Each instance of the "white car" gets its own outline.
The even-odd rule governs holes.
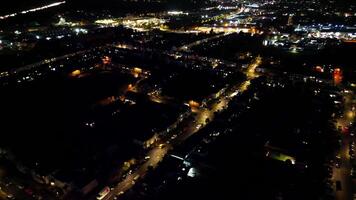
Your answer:
[[[202,126],[202,124],[198,124],[196,127],[196,129],[200,129]]]

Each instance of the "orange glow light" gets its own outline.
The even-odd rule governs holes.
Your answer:
[[[323,73],[324,71],[324,69],[320,66],[316,66],[315,69],[317,72]]]
[[[111,58],[107,56],[104,56],[102,60],[104,65],[107,65],[111,63]]]
[[[342,72],[340,68],[335,68],[334,71],[333,75],[334,83],[337,85],[341,83],[343,79],[343,77]]]
[[[79,70],[74,70],[71,74],[72,77],[75,77],[80,75],[81,73],[81,71]]]

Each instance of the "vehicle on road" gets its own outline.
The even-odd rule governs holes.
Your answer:
[[[107,186],[103,188],[99,193],[96,199],[98,200],[102,200],[103,199],[109,194],[111,190],[110,187]]]
[[[356,167],[355,169],[356,166],[353,166],[351,169],[350,175],[352,179],[356,179],[356,169],[355,171]]]
[[[336,168],[340,168],[341,166],[341,156],[336,156],[335,162],[335,166]]]
[[[198,124],[196,127],[196,129],[200,129],[202,126],[202,124]]]
[[[177,136],[177,134],[175,134],[171,136],[171,140],[174,140]]]
[[[27,188],[24,190],[27,195],[32,196],[33,194],[33,190],[31,188]]]
[[[135,182],[136,181],[140,178],[140,175],[136,175],[134,178]]]
[[[24,190],[24,186],[22,185],[17,185],[18,189],[22,190],[23,188]]]
[[[12,194],[8,194],[7,196],[7,200],[8,199],[14,200],[15,198]]]

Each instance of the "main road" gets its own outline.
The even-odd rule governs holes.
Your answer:
[[[261,57],[256,57],[249,65],[245,73],[247,77],[247,80],[240,84],[232,86],[228,88],[221,94],[216,96],[216,99],[213,100],[213,104],[209,106],[203,106],[195,110],[194,114],[191,115],[194,116],[194,119],[187,122],[183,121],[187,124],[182,128],[182,126],[176,126],[179,127],[171,131],[171,135],[176,134],[178,137],[166,139],[161,138],[160,143],[158,144],[149,151],[146,156],[147,160],[131,174],[125,177],[104,199],[107,200],[111,200],[116,198],[120,198],[120,194],[121,195],[130,189],[135,185],[137,180],[144,178],[150,168],[154,170],[159,164],[167,154],[169,150],[173,149],[175,145],[177,145],[181,143],[204,127],[210,122],[214,119],[214,113],[226,109],[229,103],[238,93],[242,93],[248,89],[251,80],[258,77],[258,74],[255,73],[255,69],[260,65],[262,61]]]
[[[192,47],[200,45],[204,43],[206,43],[212,40],[218,39],[222,37],[224,37],[233,33],[222,33],[224,34],[220,34],[210,37],[195,41],[189,44],[184,45],[178,48],[178,51],[187,51],[191,49]]]
[[[353,109],[353,104],[354,94],[350,91],[346,92],[342,92],[345,101],[344,104],[344,110],[342,116],[338,119],[337,119],[335,124],[338,129],[340,129],[341,139],[341,147],[339,151],[338,155],[341,159],[341,164],[339,168],[335,166],[333,168],[333,176],[332,178],[333,182],[340,181],[341,185],[341,190],[337,190],[336,185],[335,186],[335,200],[351,200],[354,191],[353,187],[354,187],[351,176],[351,170],[352,166],[349,153],[350,142],[354,140],[349,134],[345,134],[342,130],[350,126],[350,124],[354,122],[355,116]]]

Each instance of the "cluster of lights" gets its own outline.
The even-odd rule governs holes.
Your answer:
[[[205,26],[201,26],[199,27],[195,27],[194,30],[198,32],[208,33],[209,32],[212,30],[213,32],[220,33],[227,33],[225,34],[237,33],[241,32],[246,33],[251,33],[255,32],[253,30],[255,29],[251,28],[246,28],[234,27],[234,28],[226,26],[222,27],[213,27]]]
[[[65,18],[60,16],[59,17],[59,22],[56,24],[54,25],[59,26],[73,26],[71,27],[75,26],[78,26],[79,24],[80,23],[67,22]]]
[[[113,27],[118,26],[122,23],[119,22],[121,21],[117,19],[101,19],[97,20],[93,23],[98,24],[104,26],[109,26]]]
[[[308,33],[308,37],[319,38],[326,38],[347,39],[356,39],[356,27],[352,26],[339,25],[327,24],[328,25],[320,24],[312,24],[314,25],[304,26],[299,26],[293,31],[298,32],[304,32]]]
[[[168,11],[168,15],[173,15],[171,16],[178,15],[189,15],[189,13],[186,13],[182,11]]]
[[[137,30],[138,31],[146,31],[150,28],[158,28],[165,23],[166,23],[166,20],[158,18],[140,18],[136,19],[130,18],[126,18],[123,22],[122,24],[126,27]]]
[[[79,33],[87,34],[88,32],[88,30],[81,28],[75,28],[74,31],[76,34],[81,34]]]

